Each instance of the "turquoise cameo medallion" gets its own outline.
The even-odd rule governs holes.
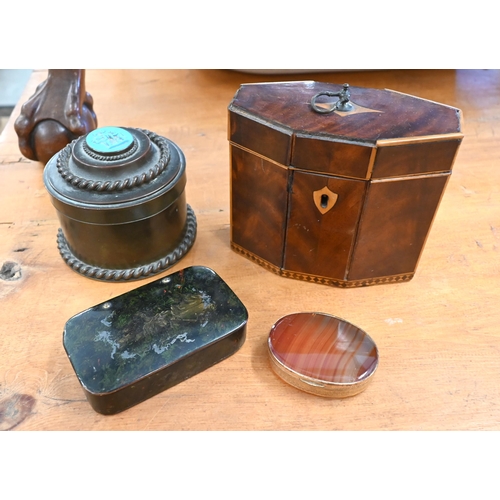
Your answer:
[[[114,154],[124,152],[133,144],[134,140],[133,135],[125,129],[118,127],[109,126],[99,128],[89,133],[86,137],[86,142],[89,148],[98,153],[105,154]]]

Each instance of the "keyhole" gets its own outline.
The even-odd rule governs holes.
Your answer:
[[[339,195],[333,192],[326,186],[321,189],[313,192],[313,196],[314,204],[321,214],[324,214],[331,210],[336,203]]]
[[[321,199],[320,204],[322,208],[327,208],[328,206],[328,204],[329,198],[327,194],[323,194],[321,197]]]

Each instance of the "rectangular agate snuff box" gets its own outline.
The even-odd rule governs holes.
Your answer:
[[[210,268],[199,266],[193,266],[152,282],[90,308],[70,318],[66,323],[63,336],[63,344],[78,379],[92,408],[99,413],[109,415],[123,411],[203,371],[235,353],[244,344],[248,314],[244,305],[224,281]]]

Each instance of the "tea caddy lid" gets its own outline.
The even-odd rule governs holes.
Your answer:
[[[113,212],[118,219],[106,217],[106,222],[118,223],[126,221],[137,220],[157,213],[176,200],[186,185],[184,154],[174,143],[166,138],[144,129],[117,127],[101,127],[77,139],[64,148],[49,161],[44,172],[44,181],[57,209],[63,213],[78,220],[89,222],[102,222],[100,215],[107,211]],[[137,211],[137,206],[141,206],[141,210]]]
[[[461,113],[459,109],[395,91],[309,81],[292,82],[244,84],[238,90],[229,106],[229,126],[228,137],[231,144],[284,166],[363,180],[433,172],[437,161],[439,170],[450,170],[463,135],[461,131]],[[392,155],[398,152],[406,148],[406,160]]]
[[[368,145],[374,145],[381,140],[385,140],[460,133],[461,127],[461,113],[457,108],[387,89],[376,89],[312,81],[242,84],[229,106],[229,111],[240,114],[281,131],[286,135],[294,133],[306,134],[312,137],[331,137]]]

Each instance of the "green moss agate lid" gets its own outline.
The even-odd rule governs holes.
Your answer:
[[[76,374],[92,407],[100,413],[113,414],[130,407],[202,371],[235,353],[244,342],[248,315],[246,308],[225,282],[211,269],[196,265],[177,272],[90,308],[74,316],[66,323],[63,336],[63,344]]]

